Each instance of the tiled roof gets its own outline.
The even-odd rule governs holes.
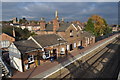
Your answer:
[[[63,39],[59,42],[61,43],[65,43],[66,41],[62,38],[59,36],[55,34],[46,34],[44,35],[37,35],[32,37],[44,48],[45,47],[46,47],[54,45],[59,44],[59,43],[58,39],[60,38]]]
[[[14,44],[21,53],[23,53],[37,49],[40,49],[40,47],[35,43],[31,40],[24,40],[20,41],[15,41]]]

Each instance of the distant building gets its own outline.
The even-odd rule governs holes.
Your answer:
[[[13,21],[13,24],[19,24],[17,17],[14,17],[12,21]]]
[[[112,27],[112,31],[115,32],[117,32],[119,29],[118,25],[113,25]]]

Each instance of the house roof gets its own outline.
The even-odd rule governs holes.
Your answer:
[[[57,31],[57,32],[61,32],[66,30],[71,24],[72,23],[60,23],[60,26],[58,30]]]
[[[4,33],[0,34],[0,35],[4,34],[9,36],[10,37],[14,38],[13,35],[12,35],[8,33]]]
[[[62,38],[56,34],[47,34],[43,35],[37,35],[32,37],[44,48],[45,47],[46,47],[55,45],[61,43],[65,43],[66,41]],[[60,41],[58,41],[59,38],[63,39]]]
[[[23,53],[37,49],[40,49],[40,47],[35,43],[31,40],[24,40],[20,41],[15,41],[14,44],[21,53]]]
[[[82,37],[88,37],[95,36],[93,34],[89,32],[84,31],[80,33]]]
[[[46,24],[46,31],[53,31],[53,24]]]

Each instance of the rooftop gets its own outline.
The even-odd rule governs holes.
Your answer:
[[[40,47],[35,43],[31,40],[24,40],[20,41],[15,41],[14,43],[18,50],[22,53],[26,53],[26,52],[38,49],[40,49]]]
[[[32,37],[43,47],[46,47],[59,44],[60,43],[65,43],[66,41],[62,38],[59,36],[55,34],[47,34],[43,35],[37,35]],[[59,43],[58,39],[61,38],[61,41]]]

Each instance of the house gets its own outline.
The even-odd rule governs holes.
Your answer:
[[[58,55],[65,54],[66,46],[66,42],[63,38],[56,34],[43,34],[45,35],[41,35],[31,36],[27,39],[29,40],[33,40],[36,44],[38,44],[41,49],[42,47],[43,53],[42,52],[43,56],[43,59],[47,59],[51,57],[49,56],[56,56],[56,58],[60,56]]]
[[[15,38],[5,33],[2,33],[0,36],[0,48],[8,48],[8,47],[10,44],[11,43],[15,41]]]
[[[40,61],[39,57],[38,57],[41,50],[41,49],[36,43],[35,44],[33,40],[23,40],[21,41],[16,41],[11,44],[9,48],[9,52],[10,64],[11,66],[21,72],[26,71],[26,70],[36,66],[39,64],[39,59]]]
[[[58,18],[58,12],[56,12],[55,19],[54,19],[48,23],[45,22],[44,19],[41,19],[40,24],[40,28],[41,26],[39,33],[39,34],[43,35],[44,34],[56,34],[60,36],[66,40],[67,42],[67,50],[69,51],[73,51],[71,50],[77,49],[78,46],[84,46],[84,47],[88,45],[88,44],[92,44],[91,42],[95,42],[95,36],[91,34],[89,36],[85,34],[88,32],[83,31],[84,27],[85,24],[82,23],[78,21],[68,22],[64,22],[64,20],[62,17],[62,21],[59,21]],[[83,32],[82,36],[81,33],[81,32]],[[92,41],[90,42],[90,40],[94,40]],[[92,37],[92,38],[89,37],[93,36]],[[57,18],[56,16],[57,14]],[[85,38],[87,39],[84,39]]]
[[[58,30],[56,32],[57,34],[64,38],[67,42],[67,50],[69,51],[73,51],[71,50],[77,49],[77,47],[81,45],[81,38],[79,34],[81,29],[80,26],[76,25],[78,24],[74,25],[76,24],[67,23],[64,23],[60,24],[60,26]]]
[[[118,25],[113,25],[112,27],[112,31],[115,32],[117,32],[119,29]]]
[[[84,31],[81,31],[80,34],[82,40],[82,44],[80,44],[84,47],[88,47],[87,46],[92,44],[95,43],[95,37],[92,33]]]

